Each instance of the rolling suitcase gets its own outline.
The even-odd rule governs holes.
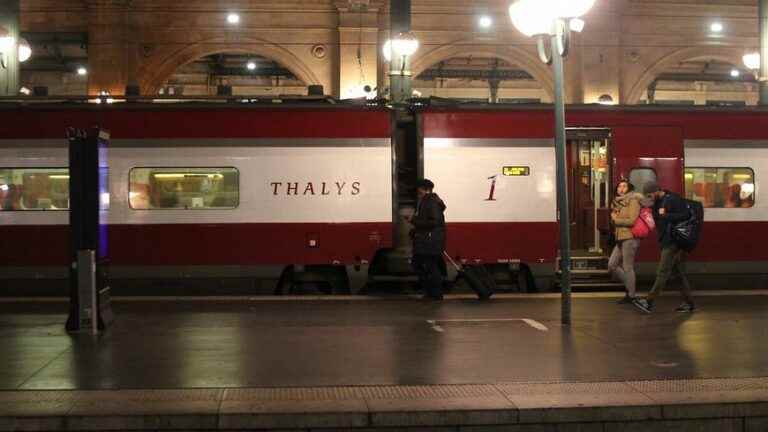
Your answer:
[[[491,276],[483,266],[469,267],[459,266],[450,256],[447,252],[443,252],[445,257],[457,271],[460,277],[463,277],[467,282],[470,287],[478,296],[479,300],[489,300],[494,293],[495,288],[495,284]]]

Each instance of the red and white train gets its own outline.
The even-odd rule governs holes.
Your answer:
[[[68,260],[68,182],[65,128],[99,126],[110,131],[109,253],[113,278],[241,280],[299,280],[308,269],[326,275],[337,292],[357,291],[360,280],[404,273],[407,266],[384,262],[407,255],[400,216],[414,205],[409,185],[421,175],[433,180],[448,206],[448,252],[466,263],[504,269],[531,269],[539,280],[553,277],[558,256],[553,115],[549,107],[422,106],[405,115],[380,107],[332,105],[271,105],[189,103],[185,104],[41,104],[0,106],[0,283],[65,277]],[[572,229],[577,268],[588,274],[592,262],[604,261],[607,209],[616,180],[626,176],[639,188],[649,179],[706,205],[704,240],[691,258],[690,272],[702,275],[725,275],[733,288],[764,286],[768,255],[768,202],[760,200],[760,176],[768,171],[768,113],[757,109],[676,109],[576,106],[567,109]],[[651,238],[641,248],[641,273],[649,273],[659,250]]]

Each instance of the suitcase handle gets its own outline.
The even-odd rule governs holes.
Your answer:
[[[446,251],[443,251],[443,255],[446,257],[449,262],[457,271],[461,272],[463,270],[462,269],[451,257]]]

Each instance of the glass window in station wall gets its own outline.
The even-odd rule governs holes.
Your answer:
[[[0,168],[0,211],[45,211],[68,210],[70,205],[69,188],[69,176],[67,168]]]
[[[216,209],[233,209],[239,206],[239,171],[235,168],[135,168],[130,171],[129,201],[131,208],[135,210],[150,210],[173,209],[195,210]]]
[[[752,208],[755,204],[755,174],[751,168],[700,168],[686,167],[685,172],[685,193],[687,199],[701,202],[705,208]]]

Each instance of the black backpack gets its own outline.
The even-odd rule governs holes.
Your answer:
[[[671,228],[671,235],[673,240],[677,246],[686,251],[690,252],[694,250],[700,240],[703,228],[704,216],[704,210],[702,205],[699,201],[683,200],[688,210],[689,216],[686,220],[673,225]]]

